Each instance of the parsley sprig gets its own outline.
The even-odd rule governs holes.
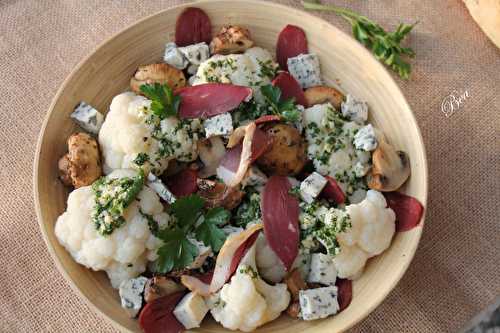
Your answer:
[[[270,85],[265,85],[260,88],[262,94],[269,107],[271,108],[271,112],[276,115],[281,116],[284,120],[292,123],[298,121],[300,117],[300,112],[295,105],[293,97],[289,99],[282,101],[280,100],[281,96],[281,92],[280,88],[269,84]]]
[[[168,117],[177,115],[178,109],[181,101],[181,97],[177,95],[174,95],[173,90],[165,84],[163,85],[159,83],[152,84],[145,84],[140,86],[140,89],[143,94],[152,101],[151,105],[151,109],[153,113],[161,119],[164,119]]]
[[[303,5],[306,10],[311,10],[328,11],[336,13],[345,19],[351,24],[354,37],[365,46],[370,49],[376,58],[397,73],[402,79],[408,79],[411,72],[411,65],[403,59],[404,56],[411,57],[415,57],[415,52],[410,47],[402,47],[401,43],[404,39],[411,31],[417,23],[413,24],[409,24],[401,23],[394,32],[386,32],[380,25],[364,16],[348,9],[339,7],[332,5],[323,5],[317,0],[304,0]]]
[[[226,238],[225,233],[218,227],[228,222],[231,213],[221,207],[213,208],[204,213],[204,199],[197,195],[191,195],[177,199],[170,207],[170,210],[176,219],[175,225],[159,231],[158,236],[164,243],[157,251],[159,257],[156,264],[156,270],[161,273],[166,273],[174,269],[181,269],[190,265],[198,254],[198,249],[192,242],[188,240],[188,235],[194,233],[197,239],[203,242],[206,246],[210,246],[214,252],[218,252],[222,246]]]

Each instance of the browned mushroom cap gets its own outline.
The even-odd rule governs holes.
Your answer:
[[[101,169],[100,156],[98,146],[96,140],[86,133],[75,133],[68,138],[68,153],[59,160],[58,166],[60,174],[60,177],[64,184],[78,188],[84,186],[90,185],[101,176],[102,172]]]
[[[206,179],[198,179],[197,181],[198,189],[199,187],[198,195],[205,199],[206,208],[223,207],[226,209],[231,210],[238,206],[241,202],[245,192],[240,191],[237,187],[229,187],[222,183]]]
[[[322,86],[317,86],[306,89],[304,93],[306,100],[309,106],[312,106],[316,104],[321,104],[329,102],[338,110],[340,109],[342,101],[344,101],[345,97],[341,92],[336,89],[332,87]]]
[[[170,88],[175,89],[183,87],[186,85],[186,80],[183,72],[179,70],[174,67],[164,63],[160,63],[156,64],[151,64],[139,67],[131,79],[130,84],[131,89],[136,93],[140,93],[140,86],[144,84],[152,84],[154,83],[167,84]]]
[[[241,53],[250,48],[254,45],[253,41],[248,30],[242,27],[234,25],[230,25],[228,26],[223,26],[218,34],[211,40],[210,47],[211,53],[216,54],[225,54]]]
[[[173,281],[173,280],[166,277],[157,276],[148,280],[145,287],[144,294],[144,300],[148,303],[158,298],[172,294],[179,291],[185,290],[184,286]]]
[[[371,170],[367,177],[368,184],[369,188],[381,191],[395,191],[406,181],[410,174],[410,165],[408,157],[405,152],[396,150],[382,139],[379,141],[377,149],[372,153],[372,161],[373,165]]]

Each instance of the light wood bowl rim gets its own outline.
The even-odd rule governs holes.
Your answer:
[[[150,15],[133,23],[102,42],[78,63],[63,82],[54,97],[42,124],[36,147],[33,174],[33,189],[36,215],[40,229],[48,250],[59,271],[68,282],[72,290],[91,308],[102,317],[106,318],[113,326],[121,331],[132,332],[99,309],[92,301],[83,294],[75,282],[69,276],[65,269],[48,237],[48,231],[42,217],[38,179],[41,147],[47,126],[55,106],[67,84],[71,81],[82,66],[99,50],[111,41],[117,38],[139,24],[165,12],[181,8],[194,6],[198,3],[216,2],[221,3],[228,2],[232,4],[233,0],[199,0],[188,3],[173,6]],[[424,212],[419,225],[413,232],[417,232],[417,237],[407,258],[391,284],[386,286],[378,299],[368,308],[350,321],[349,325],[344,328],[348,330],[368,316],[387,296],[396,286],[406,271],[414,256],[419,244],[425,223],[428,194],[428,174],[427,157],[423,138],[415,116],[401,90],[384,66],[374,59],[376,66],[382,67],[386,74],[386,78],[402,97],[406,108],[415,124],[418,135],[418,144],[423,153],[423,162],[422,169],[424,176],[424,197],[421,201],[424,207]],[[280,4],[272,3],[262,0],[237,0],[245,4],[273,6],[277,9],[296,11],[306,16],[310,19],[327,25],[338,33],[347,37],[354,43],[358,43],[355,39],[345,33],[329,22],[306,11]],[[360,46],[360,52],[364,52],[373,58],[368,50]]]

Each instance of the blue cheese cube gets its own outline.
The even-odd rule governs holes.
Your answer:
[[[367,121],[368,117],[368,106],[366,102],[357,99],[351,95],[347,93],[346,99],[341,105],[341,109],[343,116],[361,125]]]
[[[126,311],[131,318],[136,317],[140,310],[142,306],[143,302],[143,293],[145,288],[146,282],[149,280],[145,277],[141,277],[143,276],[137,278],[126,280],[121,283],[119,287],[119,293],[121,300],[121,305]]]
[[[148,180],[147,185],[154,191],[166,202],[170,204],[174,203],[176,199],[173,193],[171,193],[163,182],[151,172],[148,175]]]
[[[339,306],[337,296],[338,291],[336,285],[327,287],[303,290],[299,290],[299,297],[300,311],[301,315],[304,320],[314,320],[324,318],[337,313],[339,309]]]
[[[322,190],[325,186],[327,182],[327,179],[318,173],[314,172],[306,178],[300,185],[300,193],[303,200],[308,203],[312,203],[316,197],[320,194]]]
[[[209,53],[209,49],[208,45],[204,42],[196,44],[190,45],[183,47],[179,47],[178,50],[188,61],[192,65],[199,65],[208,59],[210,55]]]
[[[328,255],[321,253],[314,253],[311,257],[311,264],[307,282],[312,283],[319,283],[325,285],[335,285],[337,273],[332,261],[332,257]]]
[[[164,62],[180,70],[182,70],[186,68],[189,64],[189,62],[187,58],[180,52],[175,43],[170,42],[166,44],[164,56]]]
[[[297,80],[303,89],[309,88],[310,87],[317,86],[322,84],[319,59],[316,54],[302,54],[288,59],[287,64],[289,73]]]
[[[233,130],[232,116],[228,113],[224,113],[219,115],[209,118],[204,121],[204,126],[207,139],[208,138],[214,136],[224,135],[223,136],[231,134]]]
[[[357,130],[359,131],[354,135],[354,144],[357,149],[367,151],[371,151],[375,150],[378,144],[375,130],[371,124],[369,124]]]
[[[94,134],[98,134],[99,131],[102,125],[104,120],[104,116],[98,111],[90,105],[82,101],[77,106],[74,111],[70,116],[79,126],[88,132]]]
[[[192,292],[190,292],[182,298],[182,299],[174,309],[173,313],[177,319],[186,329],[190,329],[200,327],[201,322],[209,310],[202,296],[199,295]]]

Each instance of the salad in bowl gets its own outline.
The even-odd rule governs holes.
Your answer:
[[[130,79],[130,89],[114,97],[105,115],[83,100],[70,116],[82,129],[67,139],[68,151],[57,163],[61,181],[73,189],[69,195],[66,210],[55,222],[55,237],[76,262],[92,270],[105,272],[120,298],[123,311],[137,320],[144,332],[180,332],[198,327],[208,315],[229,330],[252,331],[284,314],[298,320],[311,321],[336,315],[348,307],[353,297],[352,281],[362,276],[367,261],[388,249],[396,232],[404,232],[418,225],[424,211],[418,200],[398,191],[411,175],[409,156],[403,151],[397,150],[379,129],[369,122],[370,106],[358,97],[325,84],[318,55],[309,52],[306,34],[299,26],[287,25],[278,36],[275,55],[255,43],[249,30],[243,26],[228,24],[212,35],[210,19],[202,9],[191,7],[184,10],[177,19],[174,41],[166,41],[163,62],[141,65]]]

